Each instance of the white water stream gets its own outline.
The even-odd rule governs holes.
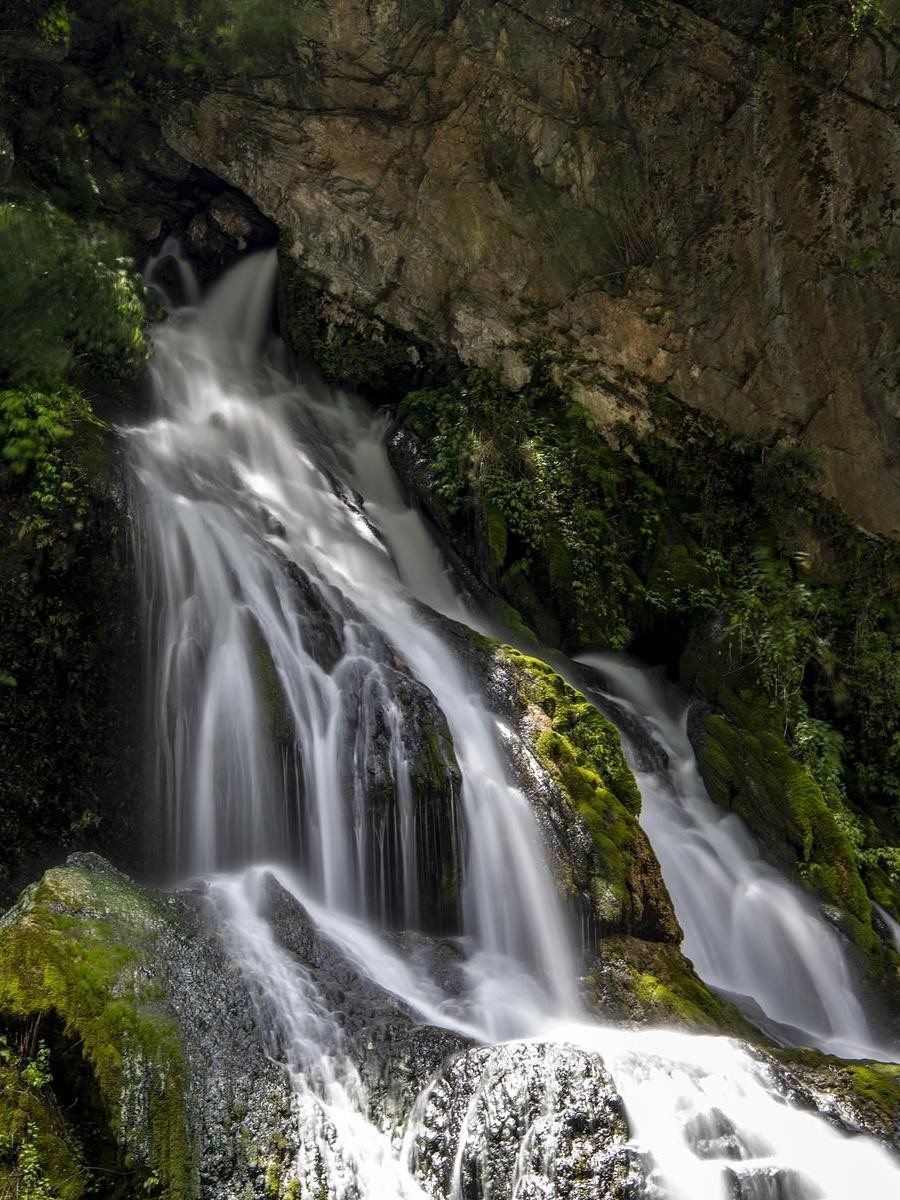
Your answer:
[[[810,1044],[844,1058],[893,1058],[893,1049],[877,1043],[855,991],[843,941],[799,887],[791,884],[762,859],[751,835],[738,817],[721,811],[709,800],[688,735],[688,701],[654,672],[613,655],[583,655],[579,661],[595,669],[607,682],[606,698],[636,717],[663,755],[664,765],[653,769],[642,768],[639,754],[622,737],[642,795],[641,823],[657,853],[669,891],[685,933],[684,951],[706,983],[753,1001],[771,1022],[771,1031],[793,1043]]]
[[[152,366],[158,406],[150,421],[125,431],[133,465],[153,688],[154,788],[163,802],[167,854],[175,876],[206,875],[227,942],[256,1000],[260,1024],[293,1083],[303,1141],[325,1165],[330,1196],[386,1200],[424,1195],[398,1146],[372,1123],[358,1072],[346,1053],[339,1023],[302,967],[279,945],[259,903],[266,862],[320,930],[367,976],[403,999],[423,1020],[490,1043],[511,1037],[578,1045],[602,1056],[624,1098],[635,1143],[652,1155],[657,1169],[646,1200],[847,1199],[849,1174],[866,1180],[874,1198],[897,1192],[900,1168],[869,1138],[845,1138],[824,1120],[786,1105],[764,1068],[733,1042],[666,1032],[626,1032],[593,1025],[579,1007],[575,948],[528,802],[508,780],[498,723],[425,605],[473,623],[420,516],[403,502],[381,443],[382,425],[354,401],[293,384],[260,357],[271,315],[275,260],[271,253],[244,260],[195,308],[178,310],[155,332]],[[449,861],[459,865],[466,988],[452,999],[416,962],[406,960],[382,934],[391,927],[430,931],[440,897],[434,883]],[[422,724],[411,724],[410,705],[426,711],[432,697],[447,721],[461,780],[447,767],[448,813],[425,814],[412,781]],[[741,1162],[701,1156],[690,1128],[716,1114],[735,1128]],[[298,1178],[313,1178],[313,1161],[297,1164]]]

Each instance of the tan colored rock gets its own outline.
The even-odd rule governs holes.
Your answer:
[[[551,331],[581,357],[661,387],[763,441],[790,437],[822,453],[825,487],[870,530],[900,535],[898,273],[900,241],[900,60],[891,40],[876,34],[827,48],[813,71],[774,57],[755,37],[753,21],[724,29],[721,4],[699,4],[715,22],[672,0],[597,4],[582,0],[520,0],[516,3],[340,0],[304,10],[302,44],[288,79],[237,81],[166,118],[165,135],[174,150],[244,191],[295,240],[296,254],[340,300],[469,364],[502,360],[507,378],[521,376],[514,343]]]

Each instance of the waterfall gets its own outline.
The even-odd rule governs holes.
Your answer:
[[[684,950],[703,980],[738,1000],[752,1000],[748,1015],[778,1040],[791,1044],[811,1044],[838,1056],[891,1058],[891,1049],[878,1045],[855,993],[853,976],[842,940],[800,888],[788,882],[763,859],[742,820],[715,807],[704,788],[687,730],[689,702],[651,671],[612,655],[583,655],[578,661],[595,669],[611,689],[598,695],[636,718],[639,730],[661,752],[649,767],[623,724],[623,740],[642,795],[641,823],[655,849],[684,934]]]
[[[531,1032],[536,1014],[575,1010],[575,969],[568,930],[528,801],[507,779],[497,726],[453,652],[399,579],[388,545],[375,524],[378,501],[366,509],[341,475],[341,452],[365,456],[367,419],[346,398],[333,406],[255,364],[269,314],[276,259],[272,252],[245,261],[214,288],[200,309],[177,313],[157,331],[152,367],[159,412],[148,424],[128,431],[143,531],[139,569],[145,585],[152,663],[156,794],[163,798],[169,853],[177,874],[202,874],[269,859],[300,868],[323,905],[331,909],[409,928],[426,928],[436,897],[423,894],[423,884],[441,874],[442,864],[461,859],[460,925],[473,942],[472,964],[485,992],[509,993],[509,978],[519,976],[520,1012],[492,1030],[496,1036]],[[409,737],[426,738],[444,720],[453,743],[444,766],[449,813],[439,818],[415,805],[408,772],[416,750]],[[386,794],[378,812],[360,785],[375,777]],[[272,724],[284,725],[280,746],[272,737]]]
[[[425,1089],[402,1130],[379,1126],[343,1034],[314,977],[278,941],[263,902],[264,881],[273,877],[360,975],[401,1000],[419,1021],[507,1053],[498,1043],[523,1038],[551,1074],[567,1046],[606,1064],[627,1107],[634,1161],[648,1163],[645,1200],[761,1200],[770,1196],[846,1200],[845,1180],[851,1168],[887,1196],[900,1178],[896,1162],[869,1138],[848,1139],[819,1117],[790,1107],[764,1065],[727,1039],[605,1029],[581,1011],[574,935],[555,886],[536,819],[506,767],[501,727],[446,633],[446,617],[478,626],[418,513],[404,503],[382,447],[383,423],[355,399],[291,382],[263,352],[271,315],[276,256],[266,253],[243,260],[198,303],[189,278],[180,293],[193,303],[174,310],[153,336],[154,412],[146,422],[123,430],[129,450],[147,635],[152,787],[163,857],[173,881],[201,876],[225,946],[251,995],[270,1052],[291,1080],[300,1139],[296,1175],[306,1194],[374,1200],[444,1195],[423,1182],[415,1151],[432,1094]],[[398,930],[451,939],[461,952],[453,987],[404,950]],[[471,1102],[502,1106],[510,1088],[486,1071]],[[461,1132],[451,1193],[460,1196],[465,1136]],[[516,1197],[556,1195],[551,1184]],[[515,1179],[525,1178],[526,1140]]]
[[[881,905],[875,904],[873,906],[875,911],[887,930],[894,947],[900,952],[900,925]]]

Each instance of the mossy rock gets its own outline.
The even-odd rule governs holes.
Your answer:
[[[858,867],[853,847],[836,814],[809,770],[794,759],[784,738],[784,720],[776,704],[763,695],[746,670],[736,670],[730,662],[725,642],[714,638],[702,648],[698,638],[682,659],[682,676],[717,707],[693,728],[692,735],[703,779],[714,803],[739,815],[754,834],[765,857],[800,880],[820,901],[842,911],[846,931],[863,951],[883,957],[884,947],[872,926],[870,899]]]
[[[588,975],[588,983],[593,1000],[603,1017],[649,1024],[664,1024],[702,1033],[725,1033],[752,1038],[757,1036],[734,1005],[716,996],[697,977],[690,962],[674,944],[654,943],[628,936],[604,937],[598,948],[598,961]]]
[[[513,673],[533,741],[534,754],[553,781],[572,813],[589,833],[593,849],[589,886],[593,919],[602,933],[627,932],[659,941],[678,942],[682,935],[653,850],[637,820],[642,800],[635,779],[624,758],[618,730],[595,706],[540,660],[503,645],[496,651]]]
[[[802,1086],[810,1087],[814,1094],[828,1093],[858,1127],[884,1138],[900,1150],[900,1065],[880,1062],[847,1062],[810,1048],[775,1050],[774,1057],[790,1072],[796,1074]]]
[[[853,848],[811,774],[793,759],[783,739],[768,728],[756,729],[740,728],[719,713],[707,716],[697,736],[698,761],[711,798],[723,808],[736,812],[756,835],[769,858],[796,874],[821,901],[842,910],[850,936],[865,951],[878,949],[880,941],[872,928],[870,901],[854,860]]]
[[[78,1047],[109,1124],[108,1135],[122,1150],[121,1168],[133,1175],[136,1187],[154,1178],[168,1200],[179,1200],[196,1194],[195,1165],[188,1118],[186,1073],[179,1026],[163,1004],[154,969],[154,944],[166,927],[165,898],[136,887],[112,869],[93,869],[86,865],[49,870],[40,882],[26,890],[17,905],[0,920],[0,1019],[8,1030],[28,1023],[60,1024],[66,1044]],[[79,1170],[70,1176],[71,1163],[78,1155],[65,1128],[58,1129],[22,1102],[17,1108],[19,1125],[35,1131],[19,1145],[19,1158],[28,1138],[48,1144],[43,1170],[53,1195],[78,1195]]]

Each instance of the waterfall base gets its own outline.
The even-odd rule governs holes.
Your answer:
[[[736,1041],[659,1031],[625,1031],[589,1025],[549,1026],[538,1038],[486,1046],[451,990],[463,958],[454,942],[402,934],[376,938],[360,924],[308,910],[266,869],[212,878],[173,896],[142,889],[94,856],[73,856],[66,868],[49,872],[0,923],[0,1009],[6,1021],[28,1017],[36,1043],[60,1017],[100,1088],[122,1156],[142,1180],[156,1179],[165,1195],[270,1196],[434,1200],[496,1196],[612,1198],[829,1197],[846,1200],[852,1178],[864,1179],[873,1195],[891,1195],[900,1167],[884,1144],[900,1148],[888,1110],[897,1068],[845,1066],[807,1053],[811,1066],[784,1066]],[[62,1070],[51,1045],[49,1090]]]

